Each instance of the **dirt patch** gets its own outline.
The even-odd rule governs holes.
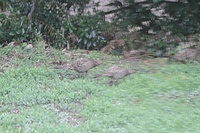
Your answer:
[[[59,120],[60,118],[60,123],[64,123],[69,124],[73,126],[75,126],[79,125],[84,122],[84,119],[78,115],[78,111],[69,107],[67,109],[61,108],[58,104],[54,103],[52,103],[46,106],[48,107],[45,107],[49,110],[53,111],[58,112]],[[76,108],[82,108],[83,104],[75,102],[74,101],[73,106]]]

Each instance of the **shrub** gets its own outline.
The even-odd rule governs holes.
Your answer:
[[[73,20],[74,27],[76,27],[73,31],[75,35],[77,35],[79,39],[78,38],[77,48],[92,50],[93,49],[98,49],[104,46],[106,41],[104,37],[102,36],[102,32],[100,24],[101,26],[102,22],[102,18],[99,16],[87,16],[82,15],[75,17]]]

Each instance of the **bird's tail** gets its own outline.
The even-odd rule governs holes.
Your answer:
[[[65,65],[53,67],[56,69],[72,69],[72,66],[68,64],[65,64]]]

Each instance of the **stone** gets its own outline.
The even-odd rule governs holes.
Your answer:
[[[186,49],[183,50],[178,52],[175,56],[171,57],[171,59],[174,59],[178,61],[184,62],[186,60],[192,61],[195,60],[199,55],[200,57],[200,46],[197,47],[193,49],[190,48]]]
[[[31,50],[33,47],[33,45],[31,44],[29,44],[23,49],[27,50]]]

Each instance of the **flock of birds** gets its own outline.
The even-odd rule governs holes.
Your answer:
[[[103,61],[88,59],[90,58],[81,58],[76,60],[70,64],[68,64],[60,66],[57,66],[54,68],[59,69],[69,69],[74,70],[80,73],[84,73],[84,72],[86,73],[91,69],[103,63],[101,62]],[[111,67],[101,74],[95,76],[94,78],[97,78],[103,76],[107,76],[113,79],[117,79],[116,80],[133,73],[133,71],[132,70],[117,66],[113,66]]]
[[[66,64],[61,66],[57,66],[54,68],[59,69],[69,69],[74,70],[80,73],[86,73],[91,69],[103,63],[99,60],[94,60],[87,58],[81,58],[76,60],[70,64]],[[94,78],[97,78],[103,76],[107,76],[113,79],[117,79],[116,80],[124,77],[128,75],[133,73],[133,71],[132,70],[117,66],[113,66],[111,67],[101,74],[96,75]],[[183,51],[182,51],[176,55],[171,58],[178,60],[176,61],[189,60],[194,60],[199,54],[200,56],[200,46],[195,49],[187,49]]]

